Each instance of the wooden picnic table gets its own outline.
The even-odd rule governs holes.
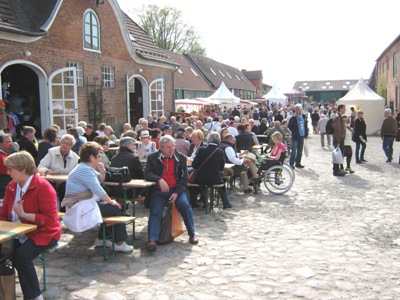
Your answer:
[[[21,235],[23,235],[29,232],[33,231],[37,229],[37,225],[33,224],[21,223],[12,222],[4,221],[0,221],[0,244],[1,244]]]

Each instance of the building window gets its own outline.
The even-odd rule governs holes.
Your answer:
[[[115,86],[115,75],[114,68],[112,67],[102,67],[102,77],[103,87],[106,88],[114,88]]]
[[[167,84],[166,75],[164,74],[157,74],[157,79],[163,79],[163,83],[164,82],[163,84],[164,92]]]
[[[397,68],[398,64],[397,57],[397,50],[393,55],[393,77],[397,77]]]
[[[89,10],[85,12],[84,17],[83,31],[84,49],[91,50],[100,51],[100,27],[99,22],[97,16],[94,11],[90,10]]]
[[[76,82],[77,86],[83,86],[83,64],[80,62],[76,62],[68,61],[67,63],[67,67],[75,67],[76,69]],[[73,76],[72,72],[69,72],[67,76],[72,78]]]

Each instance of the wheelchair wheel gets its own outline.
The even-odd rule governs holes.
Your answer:
[[[265,171],[264,184],[268,191],[274,194],[283,194],[289,191],[294,181],[294,177],[293,177],[291,168],[284,165],[278,165],[272,167]]]
[[[293,178],[293,182],[295,178],[295,173],[294,169],[290,166],[291,165],[285,162],[284,165],[286,167],[291,171]]]

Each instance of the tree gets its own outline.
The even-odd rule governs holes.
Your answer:
[[[205,55],[206,51],[200,44],[201,37],[192,26],[189,26],[182,21],[181,11],[175,8],[169,7],[160,8],[158,5],[147,5],[136,11],[139,19],[139,24],[143,29],[154,41],[160,48],[171,51],[181,53],[188,52],[201,55]]]

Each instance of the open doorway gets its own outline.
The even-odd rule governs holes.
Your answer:
[[[20,128],[25,125],[33,126],[36,130],[36,135],[39,139],[41,136],[41,119],[39,83],[39,77],[30,67],[20,64],[14,64],[9,66],[8,66],[1,72],[2,92],[1,98],[4,98],[6,105],[6,109],[14,114],[18,118],[19,124],[15,129],[16,138],[20,138]]]
[[[134,77],[130,79],[129,84],[129,94],[130,116],[130,121],[132,126],[135,126],[138,122],[139,119],[143,117],[143,91],[142,84],[140,80]]]

